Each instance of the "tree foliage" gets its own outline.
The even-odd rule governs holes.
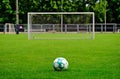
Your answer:
[[[96,23],[103,23],[105,20],[105,13],[107,14],[106,17],[107,17],[107,21],[108,23],[111,22],[119,23],[120,17],[120,0],[19,0],[19,22],[22,23],[27,23],[27,13],[30,12],[62,12],[60,11],[65,12],[95,12],[95,15]],[[15,23],[16,17],[16,10],[15,5],[16,7],[16,3],[15,1],[17,0],[0,0],[0,23],[5,23],[7,22],[11,23]]]
[[[11,7],[10,2],[9,0],[1,0],[0,3],[0,12],[1,10],[0,15],[0,21],[1,23],[5,21],[8,22],[13,22],[9,20],[13,18],[11,16],[13,13],[13,11]]]
[[[107,9],[108,7],[107,16],[108,17],[107,22],[114,22],[119,23],[120,21],[120,0],[107,0],[108,2],[108,6]]]

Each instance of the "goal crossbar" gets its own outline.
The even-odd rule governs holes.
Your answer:
[[[94,14],[94,12],[28,12],[28,16],[30,14]]]

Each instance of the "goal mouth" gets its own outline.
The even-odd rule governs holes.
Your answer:
[[[29,12],[28,15],[28,39],[93,39],[95,38],[94,31],[94,12]]]
[[[15,25],[12,23],[5,23],[4,28],[4,34],[15,34]]]
[[[77,33],[53,33],[55,34],[51,33],[40,33],[42,34],[35,33],[37,34],[33,36],[32,39],[42,39],[40,40],[45,39],[49,39],[60,40],[58,39],[63,40],[61,39],[66,40],[64,39],[69,40],[70,39],[71,40],[84,39],[91,39],[93,38],[89,36],[91,35],[87,34],[81,33],[83,34]],[[37,37],[37,35],[38,35],[38,36]]]

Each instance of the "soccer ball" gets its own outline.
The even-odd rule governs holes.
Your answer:
[[[68,61],[66,59],[62,57],[59,57],[55,59],[53,63],[53,66],[54,70],[59,71],[63,70],[67,70],[68,68]]]

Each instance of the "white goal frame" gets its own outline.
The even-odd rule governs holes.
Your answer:
[[[5,23],[4,28],[4,34],[15,34],[15,28],[14,24],[10,23]]]
[[[91,23],[92,27],[92,35],[91,39],[95,39],[95,17],[94,12],[28,12],[28,39],[29,39],[33,38],[31,36],[31,23],[32,23],[31,19],[31,15],[42,14],[60,14],[61,16],[61,32],[63,32],[63,15],[66,14],[91,14],[92,16],[92,25]]]

